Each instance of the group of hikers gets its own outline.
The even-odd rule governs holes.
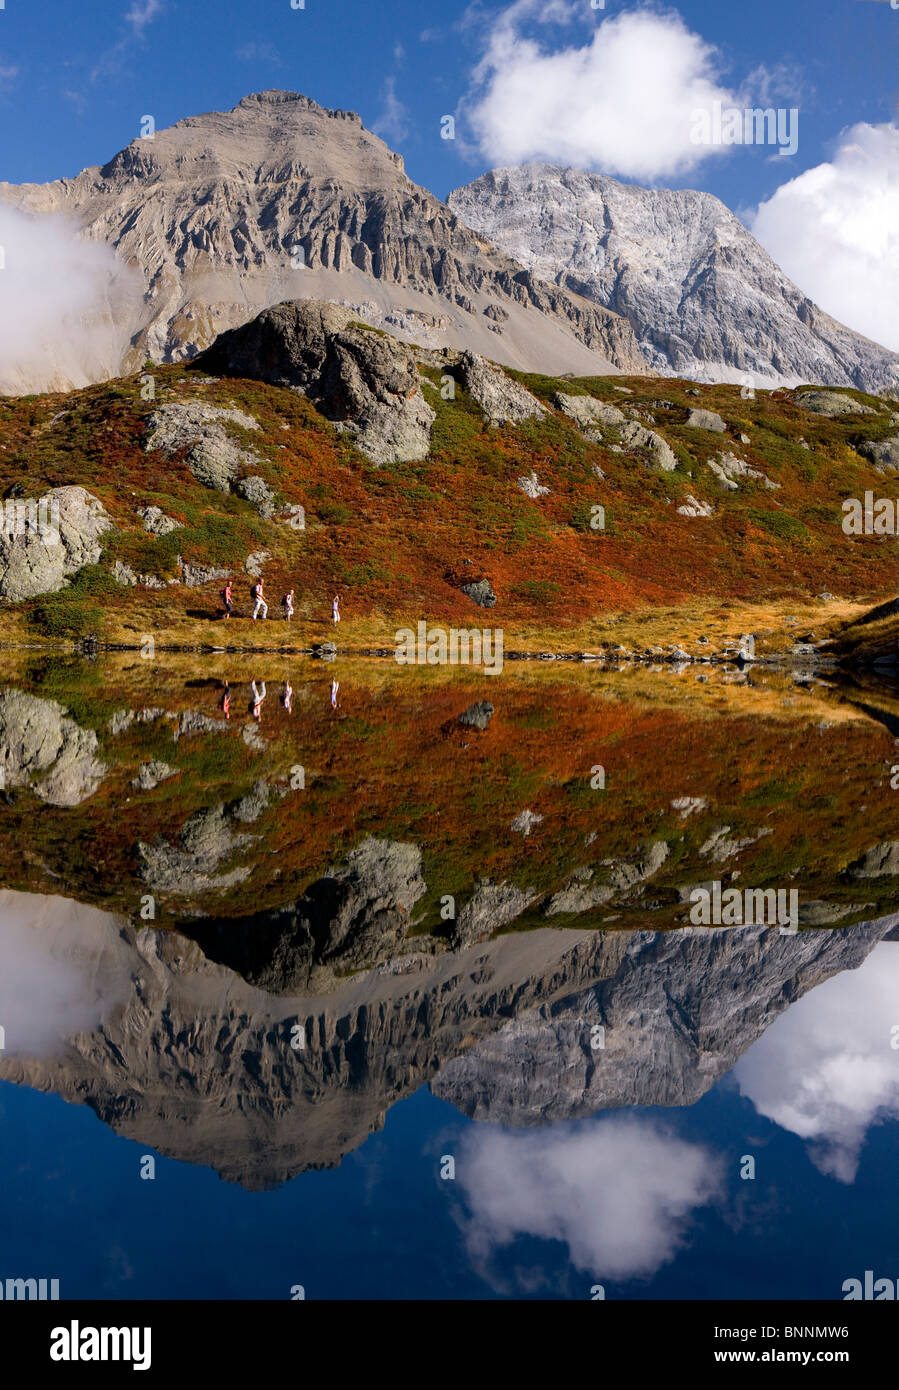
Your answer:
[[[251,686],[252,693],[248,705],[248,711],[256,722],[261,722],[262,705],[267,696],[265,681],[252,681]],[[231,683],[225,680],[223,690],[219,700],[219,707],[227,720],[230,720],[231,710]],[[279,702],[288,714],[292,713],[293,689],[289,681],[284,679]],[[333,677],[330,683],[330,707],[335,710],[339,707],[338,700],[339,682]]]
[[[264,579],[258,578],[250,588],[254,606],[252,617],[254,621],[260,618],[264,620],[268,618],[268,604],[264,595]],[[220,593],[226,620],[234,617],[234,607],[232,585],[229,579]],[[281,606],[286,621],[290,622],[294,615],[294,592],[292,588],[281,597]],[[335,595],[332,600],[331,617],[335,625],[340,622],[339,595]]]

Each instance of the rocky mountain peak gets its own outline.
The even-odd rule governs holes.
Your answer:
[[[597,374],[646,368],[627,320],[558,286],[546,284],[465,225],[453,210],[407,178],[401,160],[351,112],[328,110],[296,92],[267,91],[246,97],[231,110],[191,117],[130,144],[103,166],[85,169],[76,178],[43,185],[0,185],[0,201],[33,214],[66,213],[90,240],[107,242],[122,260],[143,272],[146,290],[125,371],[136,369],[147,356],[162,362],[194,356],[218,336],[274,304],[301,298],[326,299],[350,307],[357,317],[427,348],[466,348],[517,368]]]
[[[713,195],[695,190],[645,189],[597,174],[545,164],[495,169],[449,195],[449,203],[468,224],[538,275],[625,317],[635,332],[645,363],[661,374],[683,376],[702,381],[732,381],[764,387],[813,381],[877,392],[895,388],[899,357],[832,319],[794,285],[733,213]]]

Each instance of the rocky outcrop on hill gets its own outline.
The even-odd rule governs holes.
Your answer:
[[[101,503],[82,487],[73,485],[51,489],[37,500],[22,498],[6,499],[0,532],[0,596],[14,602],[57,591],[66,586],[72,575],[85,566],[98,563],[102,550],[101,537],[113,525]]]
[[[224,872],[218,872],[220,866],[240,848],[250,843],[253,837],[235,833],[226,810],[222,805],[197,812],[184,824],[177,845],[160,838],[155,844],[138,843],[137,850],[139,870],[142,880],[155,892],[191,897],[213,890],[222,891],[243,881],[249,876],[250,868],[241,865]]]
[[[815,414],[823,415],[828,418],[836,418],[852,414],[872,414],[876,413],[870,405],[857,401],[852,397],[842,393],[818,390],[810,390],[795,393],[795,400],[801,407]]]
[[[859,453],[873,462],[877,472],[884,473],[894,471],[899,471],[899,432],[897,434],[879,441],[864,441],[859,447]]]
[[[542,417],[546,412],[545,407],[526,389],[500,369],[477,354],[467,351],[461,354],[459,369],[465,388],[483,411],[485,420],[492,426],[500,426],[507,423],[519,423],[528,419]]]
[[[815,382],[876,392],[895,390],[897,355],[859,335],[822,312],[784,274],[734,214],[711,194],[690,190],[644,189],[596,174],[537,163],[493,170],[449,195],[448,204],[466,222],[536,274],[625,317],[633,329],[646,364],[661,373],[708,381],[734,381],[759,386]]]
[[[351,432],[359,448],[376,464],[418,460],[427,456],[435,411],[424,398],[413,351],[389,334],[377,332],[358,322],[351,311],[324,301],[300,300],[267,309],[250,323],[222,335],[201,360],[210,370],[258,379],[297,390],[308,397],[319,410],[340,429]]]
[[[198,402],[179,403],[163,405],[149,416],[143,447],[148,452],[158,450],[171,459],[184,449],[186,462],[194,477],[206,487],[228,493],[244,469],[258,466],[260,458],[251,450],[238,443],[225,429],[226,422],[246,431],[259,431],[258,421],[240,410],[213,406]]]
[[[739,479],[759,480],[767,490],[777,490],[781,484],[772,481],[760,470],[755,468],[730,452],[723,452],[716,458],[707,461],[707,466],[727,490],[735,491],[739,490]]]

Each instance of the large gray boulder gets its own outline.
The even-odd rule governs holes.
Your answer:
[[[421,460],[427,456],[435,413],[424,397],[413,350],[389,335],[361,324],[349,309],[325,301],[299,300],[275,305],[244,326],[222,334],[200,360],[208,370],[253,378],[296,390],[309,398],[320,412],[340,429],[352,433],[360,450],[375,464]]]
[[[876,414],[872,407],[844,393],[815,389],[796,393],[795,398],[797,403],[808,411],[830,418],[834,418],[849,414]]]
[[[461,354],[459,369],[465,388],[480,407],[488,424],[492,426],[499,426],[508,423],[519,423],[530,418],[539,418],[546,413],[545,407],[524,387],[511,378],[500,368],[474,352],[465,351]]]
[[[101,536],[113,525],[101,503],[80,485],[52,488],[38,499],[7,499],[3,511],[3,526],[0,532],[0,597],[16,602],[62,589],[79,569],[99,561],[102,549]]]
[[[204,486],[227,493],[246,467],[258,467],[259,457],[251,450],[244,447],[228,434],[225,425],[229,423],[248,431],[258,431],[259,425],[254,418],[239,410],[213,406],[200,402],[179,402],[163,405],[151,414],[144,442],[146,452],[158,450],[171,459],[181,449],[186,449],[186,462],[193,476]]]
[[[0,782],[5,787],[27,786],[42,800],[53,806],[70,807],[79,805],[95,793],[107,769],[97,758],[98,744],[96,733],[77,724],[57,702],[33,696],[21,691],[8,689],[0,692]]]
[[[479,882],[472,895],[462,908],[456,920],[451,939],[453,949],[461,949],[486,939],[502,928],[509,925],[524,912],[537,896],[535,890],[522,888],[507,882],[495,883],[487,879]]]
[[[603,402],[589,395],[575,395],[559,392],[554,396],[554,404],[582,429],[591,429],[599,423],[618,428],[626,423],[626,417],[618,407]]]
[[[878,441],[867,440],[859,446],[859,453],[874,463],[876,471],[883,473],[890,471],[899,471],[899,433],[891,437]]]
[[[739,489],[738,479],[760,480],[764,487],[770,490],[779,489],[781,485],[771,480],[761,471],[750,465],[730,452],[722,452],[718,457],[707,461],[707,466],[728,490],[735,491]]]
[[[714,431],[723,433],[726,429],[725,421],[717,412],[697,408],[690,411],[686,421],[687,427]]]
[[[673,471],[677,465],[677,458],[667,441],[657,433],[634,421],[629,421],[619,429],[619,436],[626,446],[633,450],[640,449],[646,450],[650,454],[653,464],[663,471]]]

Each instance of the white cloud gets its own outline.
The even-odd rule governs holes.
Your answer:
[[[374,122],[372,128],[375,133],[388,144],[398,144],[404,140],[409,132],[409,110],[397,96],[395,89],[395,78],[391,76],[386,79],[383,92],[383,109]]]
[[[84,385],[117,374],[137,322],[143,290],[141,278],[121,264],[109,247],[81,239],[75,226],[64,218],[48,216],[36,218],[0,205],[0,244],[3,267],[0,271],[0,392],[12,394]]]
[[[882,1115],[899,1116],[899,1051],[891,1048],[891,1028],[899,1022],[899,944],[881,942],[858,970],[845,972],[826,981],[792,1005],[741,1058],[732,1072],[742,1091],[761,1114],[807,1141],[811,1157],[820,1170],[847,1184],[854,1180],[866,1132]]]
[[[893,124],[874,125],[859,123],[845,133],[832,160],[812,168],[781,186],[757,211],[751,223],[752,232],[781,267],[821,308],[857,331],[894,350],[899,350],[899,127]]]
[[[621,1280],[650,1276],[674,1255],[685,1238],[690,1212],[712,1200],[719,1187],[718,1164],[704,1148],[670,1134],[654,1121],[627,1116],[537,1130],[509,1130],[480,1127],[467,1131],[457,1159],[456,1178],[464,1191],[470,1213],[465,1227],[469,1253],[479,1266],[485,1267],[494,1251],[523,1234],[566,1242],[573,1265],[599,1279]]]
[[[125,17],[126,22],[131,25],[136,35],[140,38],[147,27],[162,10],[162,0],[135,0]]]
[[[688,172],[705,159],[733,152],[730,145],[699,145],[691,139],[694,112],[710,110],[715,102],[744,109],[751,102],[746,92],[781,86],[781,77],[757,68],[741,93],[720,84],[718,51],[686,27],[678,13],[635,10],[602,20],[587,44],[550,51],[524,32],[525,23],[535,17],[532,0],[521,0],[502,14],[490,33],[486,54],[477,68],[469,122],[482,154],[495,164],[544,160],[648,181]],[[557,0],[548,6],[541,3],[537,17],[543,24],[569,22],[575,11]]]
[[[235,50],[235,56],[241,60],[268,63],[278,66],[282,65],[281,59],[274,45],[268,42],[257,43],[256,41],[251,41]]]

